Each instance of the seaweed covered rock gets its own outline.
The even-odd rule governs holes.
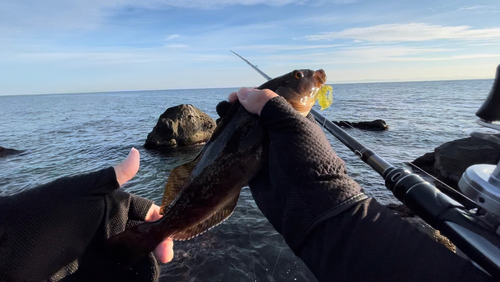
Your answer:
[[[160,116],[156,125],[148,135],[144,146],[148,149],[158,149],[156,150],[166,149],[179,146],[189,146],[203,143],[209,140],[216,126],[215,122],[210,116],[191,105],[182,104],[177,106],[169,108]]]
[[[404,204],[389,204],[385,206],[392,210],[397,214],[414,226],[422,232],[428,235],[430,238],[443,245],[451,251],[456,253],[456,246],[446,237],[441,234],[440,231],[433,228],[419,217],[415,215],[415,213],[411,210]]]
[[[433,153],[428,153],[414,160],[413,164],[421,168],[432,175],[456,189],[458,189],[458,182],[465,171],[468,167],[477,164],[497,164],[500,158],[500,146],[491,142],[479,138],[469,137],[445,143],[435,149]]]
[[[0,146],[0,157],[4,157],[9,155],[13,155],[22,152],[14,149],[3,148],[5,147]]]

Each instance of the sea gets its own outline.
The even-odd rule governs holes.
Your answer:
[[[235,88],[197,89],[34,95],[0,96],[0,146],[20,150],[20,154],[0,158],[0,196],[9,196],[59,178],[94,171],[115,165],[125,158],[133,146],[141,152],[141,163],[139,173],[122,188],[126,191],[154,200],[159,206],[167,178],[173,168],[191,160],[197,155],[200,147],[161,152],[144,149],[144,144],[147,136],[156,124],[160,115],[168,108],[181,104],[191,104],[214,118],[218,117],[215,110],[217,103],[225,99]],[[334,104],[320,113],[331,120],[356,122],[383,119],[389,126],[389,131],[365,131],[347,128],[345,131],[395,166],[406,167],[408,163],[448,141],[468,137],[471,132],[483,130],[476,123],[475,113],[487,96],[493,83],[493,79],[479,80],[348,84],[333,84]],[[258,209],[249,190],[244,187],[234,214],[222,224],[189,241],[175,242],[173,261],[162,266],[161,281],[316,281],[311,272],[294,254]],[[334,150],[346,162],[349,174],[360,183],[366,193],[384,204],[399,203],[385,187],[383,179],[334,137],[325,131]]]

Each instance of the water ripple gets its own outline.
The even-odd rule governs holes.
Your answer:
[[[172,168],[194,158],[200,148],[193,148],[163,153],[145,150],[143,145],[148,134],[166,108],[180,104],[192,104],[216,119],[215,105],[235,89],[197,89],[191,90],[145,91],[62,95],[0,96],[0,146],[21,150],[25,153],[0,159],[0,196],[13,194],[53,180],[59,177],[78,174],[115,165],[127,155],[131,147],[137,147],[141,154],[141,167],[136,177],[124,186],[125,190],[151,199],[160,204],[164,186]],[[466,81],[355,84],[333,85],[335,100],[333,106],[321,113],[330,119],[356,121],[384,119],[391,129],[386,132],[369,132],[347,129],[348,133],[396,166],[411,161],[445,142],[468,136],[470,132],[479,128],[475,123],[475,113],[488,93],[493,80],[472,80]],[[275,231],[258,209],[248,189],[244,188],[233,216],[219,226],[192,240],[175,244],[175,259],[162,267],[162,281],[316,281],[308,269],[283,242],[283,238]],[[346,161],[350,175],[360,183],[367,193],[383,203],[397,202],[384,186],[383,180],[336,139],[327,134],[328,138],[338,155]]]

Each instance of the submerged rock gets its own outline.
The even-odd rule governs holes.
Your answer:
[[[500,145],[478,138],[469,137],[448,142],[436,148],[433,153],[427,153],[413,161],[413,164],[417,166],[454,188],[458,190],[458,182],[465,171],[468,167],[477,164],[491,164],[495,165],[499,162],[500,156]]]
[[[338,126],[341,127],[345,127],[350,128],[352,127],[365,130],[377,131],[381,131],[388,130],[389,127],[384,120],[378,119],[371,121],[354,122],[344,121],[331,121],[334,123]]]
[[[0,146],[0,157],[4,157],[10,155],[12,155],[17,154],[22,152],[14,149],[3,148],[5,147]]]
[[[148,135],[144,146],[148,149],[166,149],[181,146],[189,146],[203,143],[209,140],[216,126],[215,121],[205,113],[191,105],[182,104],[177,106],[169,108],[162,114],[153,130]]]

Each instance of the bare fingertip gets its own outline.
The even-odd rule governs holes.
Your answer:
[[[232,103],[236,102],[237,98],[238,100],[237,96],[237,92],[233,92],[229,94],[228,99],[229,102]]]

